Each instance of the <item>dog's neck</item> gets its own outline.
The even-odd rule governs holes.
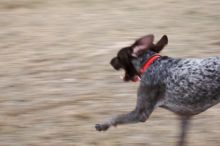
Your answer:
[[[137,72],[139,72],[145,63],[153,56],[157,54],[158,53],[156,53],[152,51],[148,50],[146,51],[142,54],[140,55],[136,58],[132,60],[132,63],[135,68]]]

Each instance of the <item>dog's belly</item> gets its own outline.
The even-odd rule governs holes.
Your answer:
[[[167,89],[164,98],[162,98],[160,106],[164,108],[168,109],[178,114],[191,115],[199,114],[200,113],[217,104],[220,102],[220,83],[218,84],[214,81],[213,81],[207,86],[208,83],[192,83],[190,87],[184,86],[177,87],[175,88],[171,88]]]
[[[208,91],[207,89],[206,93],[203,93],[202,95],[202,91],[194,92],[189,92],[191,93],[185,92],[179,92],[179,94],[175,94],[175,89],[172,95],[170,94],[166,94],[164,98],[159,102],[158,101],[158,106],[165,108],[178,114],[185,115],[193,115],[198,114],[219,103],[220,101],[220,88],[214,88],[213,86],[213,90]]]
[[[182,115],[195,115],[200,113],[217,104],[220,102],[220,100],[217,100],[213,101],[209,101],[204,103],[203,101],[201,102],[196,101],[195,103],[187,103],[189,104],[185,103],[183,104],[182,102],[174,101],[167,101],[161,102],[163,103],[158,106],[166,109],[167,109],[177,114]],[[220,99],[220,96],[219,97]]]

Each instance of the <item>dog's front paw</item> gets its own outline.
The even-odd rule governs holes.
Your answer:
[[[109,130],[107,129],[111,126],[108,124],[96,124],[95,127],[97,131],[104,131]]]

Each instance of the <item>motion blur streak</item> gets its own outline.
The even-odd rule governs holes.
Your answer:
[[[122,113],[128,111],[135,106],[137,83],[125,83],[119,78],[119,74],[109,64],[110,60],[121,47],[128,45],[136,38],[151,33],[155,35],[157,40],[162,34],[167,34],[170,42],[163,52],[164,55],[176,57],[197,57],[220,56],[220,0],[205,0],[182,0],[178,1],[174,0],[122,0],[118,1],[100,0],[0,0],[0,6],[0,125],[0,146],[122,146],[174,146],[177,139],[178,123],[175,115],[162,109],[157,109],[146,123],[119,127],[104,133],[97,133],[93,126],[99,120],[108,117],[118,111]],[[199,115],[192,123],[193,128],[190,130],[189,141],[192,146],[219,146],[220,140],[220,104]]]

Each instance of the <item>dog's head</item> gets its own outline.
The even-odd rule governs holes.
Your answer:
[[[130,81],[130,80],[134,81],[138,78],[139,74],[137,70],[134,67],[132,63],[132,59],[136,58],[141,55],[141,54],[147,50],[154,51],[152,52],[159,53],[168,43],[168,39],[166,35],[162,36],[162,38],[155,44],[153,43],[154,39],[154,35],[150,34],[142,37],[136,40],[131,46],[125,47],[120,50],[119,51],[116,57],[113,58],[110,63],[116,70],[124,69],[125,70],[125,74],[123,78],[124,81]]]

